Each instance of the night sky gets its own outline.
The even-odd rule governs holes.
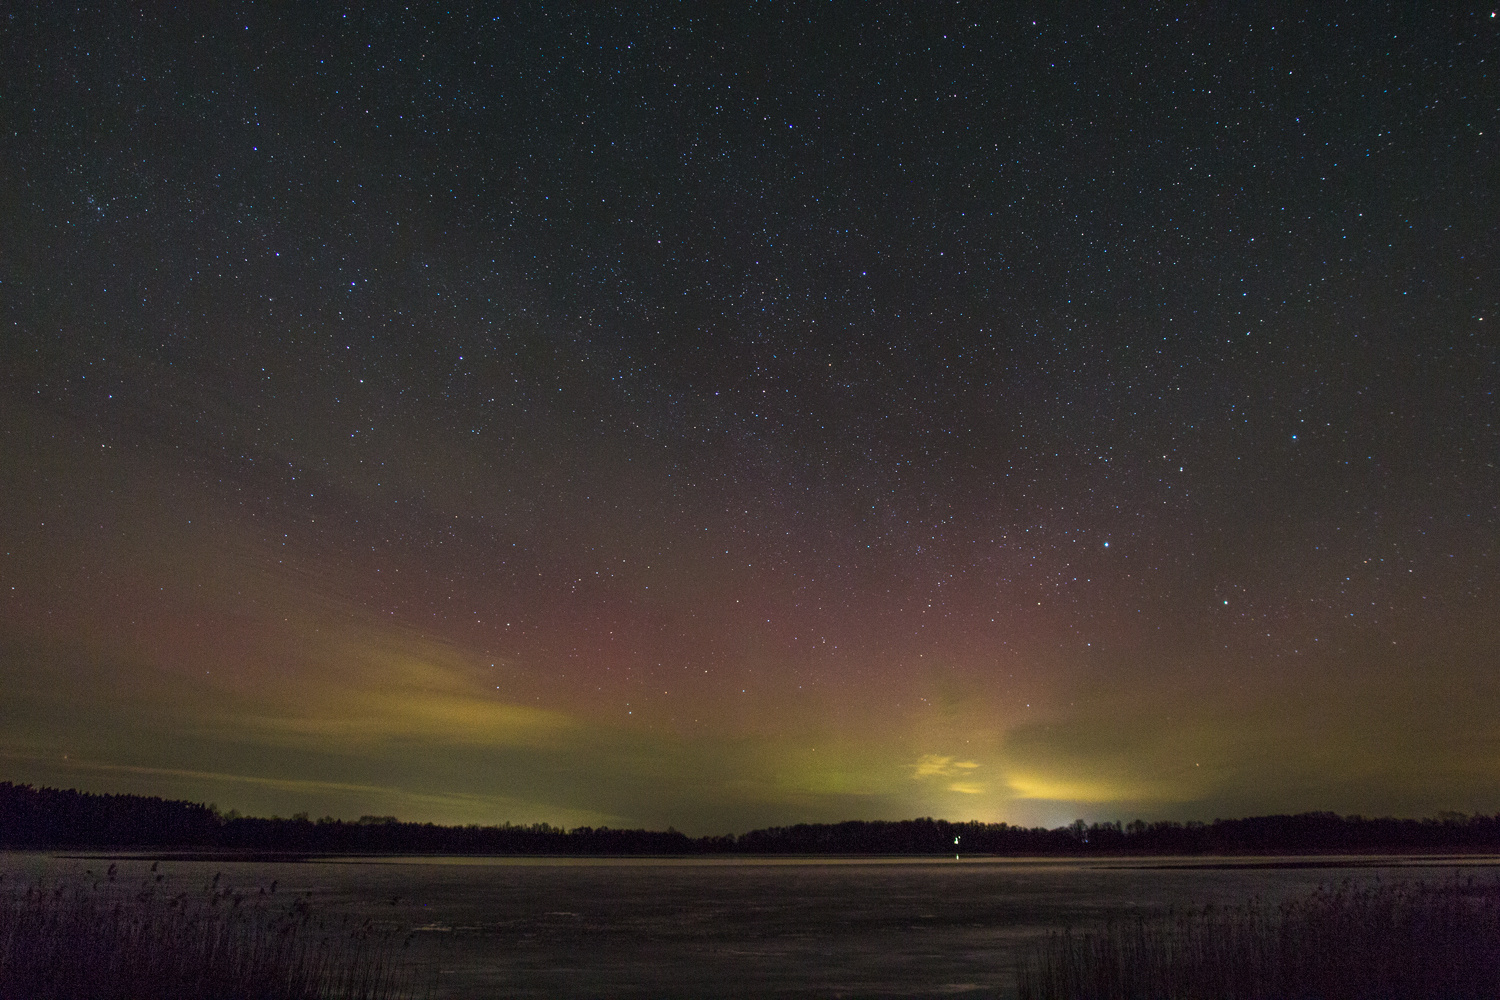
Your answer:
[[[70,12],[36,4],[0,18],[0,779],[187,798],[261,814],[658,826],[712,834],[784,822],[924,816],[1040,824],[1304,811],[1407,815],[1500,810],[1500,22],[1489,7],[1172,6],[1123,17],[964,6],[761,3],[391,13],[286,4]]]

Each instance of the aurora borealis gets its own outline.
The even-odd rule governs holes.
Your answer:
[[[1500,497],[1496,21],[1489,9],[1292,15],[1170,7],[1114,19],[960,6],[753,5],[729,14],[655,5],[411,13],[240,4],[207,11],[16,11],[0,35],[0,779],[198,799],[248,812],[667,827],[710,834],[782,822],[929,816],[1027,823],[1330,810],[1373,814],[1500,810]]]

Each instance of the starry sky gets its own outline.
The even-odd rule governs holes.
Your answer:
[[[188,798],[259,813],[661,827],[714,834],[783,822],[926,816],[1036,824],[1316,810],[1406,815],[1500,810],[1500,336],[1498,21],[1489,7],[1164,5],[1126,15],[983,6],[758,3],[724,9],[654,4],[403,11],[274,4],[94,11],[18,7],[0,26],[0,779]]]

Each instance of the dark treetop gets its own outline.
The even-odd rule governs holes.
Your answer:
[[[692,838],[673,830],[560,829],[548,825],[454,826],[401,822],[393,817],[368,816],[356,821],[225,816],[209,805],[130,795],[105,795],[0,783],[0,848],[186,848],[305,854],[684,855],[705,854],[898,855],[1000,854],[1006,855],[1213,854],[1276,854],[1500,850],[1500,816],[1449,817],[1441,820],[1373,819],[1318,813],[1196,823],[1075,824],[1052,830],[973,822],[959,823],[931,819],[799,825],[756,830],[740,835]]]

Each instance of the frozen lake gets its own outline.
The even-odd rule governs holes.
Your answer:
[[[1014,960],[1031,939],[1053,928],[1091,924],[1113,914],[1214,901],[1233,904],[1255,895],[1272,902],[1328,882],[1405,878],[1444,880],[1459,866],[1482,878],[1500,877],[1500,858],[1272,859],[761,859],[345,858],[289,862],[168,859],[160,863],[173,889],[196,889],[220,871],[228,885],[251,890],[277,880],[283,892],[311,892],[317,912],[354,915],[419,929],[417,953],[436,970],[436,998],[620,998],[1009,996],[1014,990]],[[103,855],[3,853],[0,862],[6,883],[103,869]],[[142,878],[151,861],[117,857],[122,880]]]

